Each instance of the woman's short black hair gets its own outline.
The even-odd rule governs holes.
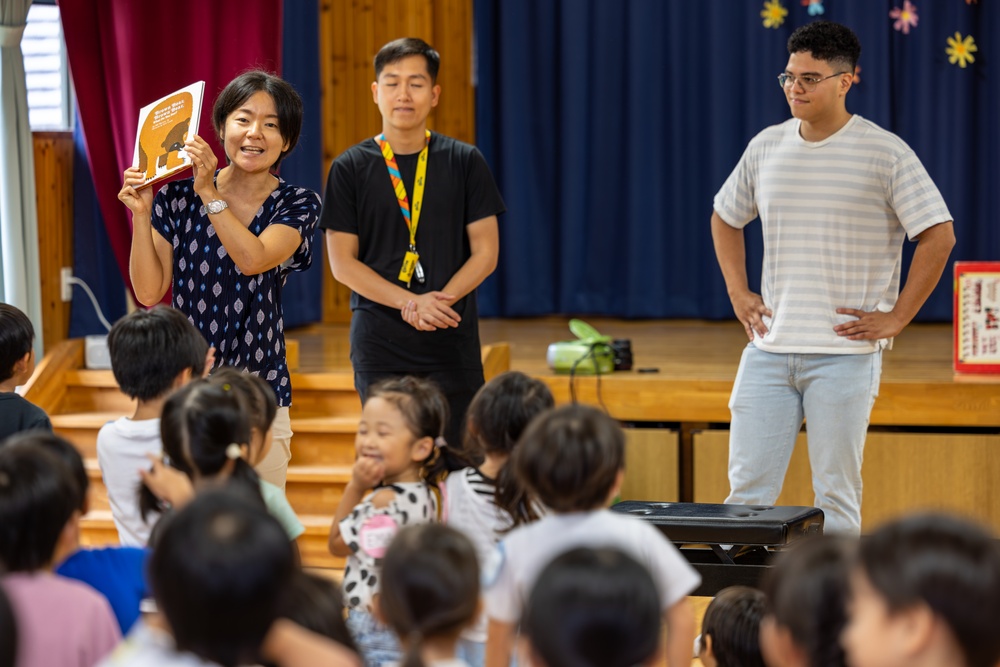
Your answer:
[[[258,69],[253,69],[240,74],[225,87],[216,99],[212,113],[212,122],[217,133],[222,139],[227,118],[252,96],[259,92],[266,92],[274,102],[278,118],[278,127],[281,137],[287,144],[287,149],[283,150],[271,168],[276,169],[280,163],[295,147],[300,137],[303,118],[303,104],[301,98],[292,85],[277,75]]]
[[[34,337],[34,331],[31,321],[21,310],[9,304],[0,303],[0,382],[5,381],[13,377],[14,365],[32,350]]]
[[[766,572],[762,581],[762,589],[767,599],[767,615],[772,617],[778,625],[788,629],[795,643],[806,652],[811,666],[845,666],[845,653],[840,642],[840,636],[847,622],[846,606],[849,594],[849,575],[854,545],[844,538],[825,536],[805,540],[780,555],[773,566]]]
[[[557,512],[566,512],[590,510],[603,506],[607,501],[619,474],[625,467],[625,436],[619,424],[611,417],[595,408],[579,404],[571,404],[543,413],[531,422],[514,452],[512,462],[515,472],[537,498],[547,507]]]
[[[77,484],[68,467],[52,453],[27,441],[12,440],[0,448],[0,561],[8,572],[34,572],[50,565],[63,530],[75,511],[79,509]],[[35,435],[26,433],[22,436]]]
[[[108,334],[108,345],[113,374],[123,393],[142,402],[164,397],[170,390],[178,375],[186,370],[191,370],[192,377],[199,377],[204,369],[208,343],[181,311],[164,305],[158,305],[148,310],[139,309],[119,319]]]
[[[1000,635],[997,631],[997,620],[1000,616],[1000,550],[995,540],[986,530],[967,520],[945,515],[923,514],[901,519],[885,525],[861,542],[859,557],[861,567],[874,588],[885,600],[891,613],[925,603],[934,614],[944,620],[964,652],[968,667],[992,667],[1000,661]]]
[[[646,568],[630,556],[613,548],[575,548],[555,558],[538,576],[525,607],[520,630],[528,639],[534,652],[550,667],[630,667],[644,663],[654,656],[659,646],[661,627],[661,598],[654,580]]]
[[[711,636],[712,653],[719,667],[765,667],[760,647],[760,623],[766,608],[766,597],[761,591],[745,586],[732,586],[722,590],[716,595],[708,606],[703,617],[701,647],[705,649],[705,636]]]
[[[159,609],[167,619],[178,650],[190,652],[205,660],[227,667],[260,662],[260,644],[277,615],[281,593],[288,584],[295,568],[292,548],[282,527],[265,509],[250,502],[241,494],[223,488],[202,492],[167,521],[149,561],[150,585]]]

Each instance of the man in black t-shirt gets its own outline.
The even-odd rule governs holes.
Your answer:
[[[499,249],[497,216],[506,210],[486,162],[475,147],[427,130],[427,116],[439,100],[440,88],[436,83],[440,55],[420,39],[406,38],[387,43],[376,56],[372,94],[383,118],[382,133],[347,150],[334,161],[329,176],[319,225],[324,229],[333,277],[352,289],[351,357],[356,387],[363,401],[371,383],[390,376],[416,375],[433,379],[447,396],[452,414],[446,438],[453,446],[461,443],[461,426],[468,403],[483,382],[475,289],[496,267]]]

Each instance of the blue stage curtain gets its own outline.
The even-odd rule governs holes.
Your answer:
[[[281,164],[280,176],[288,182],[312,189],[322,196],[324,183],[322,151],[322,123],[319,39],[319,0],[294,0],[283,2],[282,76],[293,85],[302,98],[305,111],[302,130],[297,146]],[[319,321],[322,317],[322,286],[323,272],[327,270],[323,249],[324,237],[322,231],[317,229],[313,239],[313,264],[307,271],[291,274],[282,292],[284,324],[286,328]]]
[[[857,32],[862,44],[860,80],[848,95],[848,109],[898,134],[915,150],[941,191],[955,219],[958,241],[952,260],[1000,260],[1000,225],[993,219],[1000,140],[995,117],[1000,94],[1000,7],[996,3],[918,2],[919,23],[907,36],[895,30],[888,13],[903,0],[825,0],[824,16],[812,16],[799,0],[780,0],[790,12],[778,30],[762,27],[763,2],[627,0],[476,0],[478,143],[493,167],[509,210],[501,219],[501,258],[497,272],[482,288],[483,315],[515,316],[572,313],[641,318],[732,318],[732,311],[714,255],[709,226],[713,197],[755,133],[790,116],[776,77],[787,61],[786,39],[796,27],[821,17],[844,23]],[[951,266],[917,318],[926,322],[951,319]],[[963,69],[948,62],[945,40],[956,32],[976,38],[975,62]],[[747,232],[749,277],[756,290],[762,254],[759,223],[752,223]],[[914,243],[904,244],[904,278]]]

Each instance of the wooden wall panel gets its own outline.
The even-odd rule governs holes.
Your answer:
[[[50,351],[59,342],[67,338],[69,329],[70,303],[61,300],[61,268],[73,266],[72,218],[73,214],[73,140],[70,132],[34,132],[33,136],[38,228],[42,306],[42,338],[45,351]]]
[[[679,501],[679,439],[677,431],[665,429],[648,429],[626,428],[626,467],[625,476],[620,495],[622,500],[674,502]]]
[[[862,506],[862,530],[867,533],[885,521],[919,510],[947,511],[967,516],[984,523],[1000,535],[1000,491],[995,483],[1000,476],[1000,435],[893,433],[872,432],[868,434],[863,465],[864,496]],[[728,430],[699,432],[694,439],[694,502],[722,502],[728,494],[727,466],[728,454]],[[805,435],[800,433],[778,504],[811,506],[814,501]]]
[[[438,83],[442,86],[441,101],[429,119],[431,128],[467,142],[474,142],[474,91],[472,85],[472,0],[326,0],[320,8],[320,37],[324,140],[324,173],[328,172],[330,164],[343,151],[367,137],[375,135],[381,129],[381,120],[369,88],[374,76],[372,61],[379,48],[393,39],[408,36],[421,37],[441,53],[442,65]],[[323,295],[323,322],[346,322],[350,320],[349,301],[350,291],[335,281],[325,265]]]

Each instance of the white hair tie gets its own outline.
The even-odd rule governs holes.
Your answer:
[[[228,445],[225,451],[226,457],[231,460],[235,460],[241,458],[242,454],[242,450],[240,445],[235,442]]]
[[[447,442],[444,437],[438,436],[434,441],[434,445],[439,448],[443,448],[447,447]]]

